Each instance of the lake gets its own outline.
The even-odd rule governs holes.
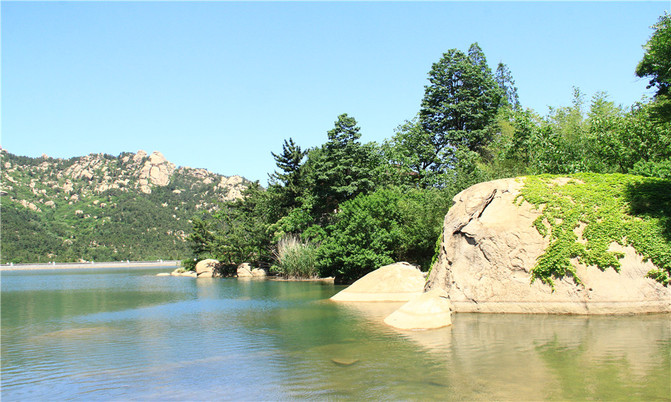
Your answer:
[[[409,332],[395,330],[383,324],[382,319],[400,304],[336,304],[327,299],[344,287],[318,282],[287,282],[266,280],[204,279],[154,276],[159,272],[169,272],[172,269],[93,269],[2,272],[1,280],[2,401],[46,400],[285,400],[289,399],[416,400],[667,400],[671,399],[671,323],[669,315],[586,317],[582,316],[453,314],[453,326],[438,330]]]

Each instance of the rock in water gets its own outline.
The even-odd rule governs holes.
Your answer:
[[[264,269],[260,268],[255,268],[251,270],[251,275],[254,277],[265,277],[267,276],[267,272]]]
[[[216,276],[216,271],[219,265],[219,261],[212,259],[206,259],[198,262],[195,267],[197,276],[200,278],[210,278]]]
[[[237,268],[237,277],[241,278],[242,277],[253,277],[252,272],[251,265],[248,263],[241,263]]]
[[[414,266],[405,262],[401,262],[388,265],[371,272],[361,278],[345,289],[333,296],[331,300],[335,301],[358,302],[406,301],[407,301],[421,294],[423,290],[425,282],[424,276],[421,271]]]
[[[572,261],[584,285],[578,285],[570,277],[555,281],[555,290],[538,280],[531,283],[531,271],[549,244],[549,239],[542,237],[532,223],[541,213],[526,202],[516,206],[515,200],[523,186],[523,178],[499,180],[477,184],[456,195],[452,206],[444,220],[443,238],[438,258],[426,283],[426,290],[437,288],[447,291],[455,312],[544,313],[594,314],[613,314],[671,312],[671,289],[645,276],[655,266],[650,262],[645,262],[633,248],[611,244],[610,249],[624,253],[619,274],[612,268],[603,270]],[[568,180],[555,180],[556,185],[565,185]]]
[[[384,320],[386,324],[399,329],[409,330],[432,329],[439,328],[451,325],[451,304],[447,297],[447,293],[442,289],[436,288],[419,296],[403,305]]]

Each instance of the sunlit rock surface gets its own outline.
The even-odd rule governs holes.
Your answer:
[[[413,265],[403,262],[393,264],[384,266],[367,274],[342,291],[332,297],[331,300],[341,302],[365,302],[408,301],[422,293],[425,281],[423,273]]]
[[[534,207],[525,202],[517,206],[514,201],[523,186],[523,179],[503,179],[478,184],[467,189],[455,196],[453,206],[445,217],[442,242],[438,259],[426,283],[426,290],[438,288],[446,291],[456,312],[546,313],[585,314],[617,314],[663,312],[671,312],[671,290],[645,275],[655,266],[650,262],[644,262],[634,249],[613,244],[611,250],[624,252],[619,273],[611,268],[602,271],[595,267],[587,267],[573,260],[576,270],[584,285],[577,285],[570,277],[555,281],[555,290],[540,281],[531,282],[530,272],[538,258],[548,246],[548,239],[542,237],[531,224],[540,214]],[[563,185],[566,181],[557,181],[557,185]]]

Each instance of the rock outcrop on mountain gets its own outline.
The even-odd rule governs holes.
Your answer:
[[[241,176],[225,176],[213,173],[206,170],[187,167],[177,167],[156,150],[150,155],[141,150],[136,153],[123,153],[117,157],[105,154],[92,154],[65,160],[50,158],[45,155],[41,158],[31,158],[12,155],[5,150],[0,150],[2,161],[2,181],[1,194],[7,196],[10,201],[16,201],[33,210],[39,209],[42,204],[51,203],[47,206],[52,207],[66,201],[76,201],[80,198],[113,190],[124,192],[138,191],[149,195],[156,187],[175,187],[171,190],[176,194],[191,190],[204,191],[212,201],[223,201],[241,198],[241,194],[248,182]],[[206,202],[199,205],[198,209],[209,209],[215,204]]]
[[[67,159],[51,158],[45,155],[39,158],[16,156],[0,148],[2,212],[3,219],[2,262],[75,261],[80,258],[102,260],[162,258],[179,258],[186,249],[186,235],[191,229],[190,219],[198,213],[215,211],[221,202],[240,198],[249,181],[240,176],[226,176],[191,167],[178,167],[169,161],[159,152],[122,153],[118,156],[95,154]]]
[[[524,178],[479,183],[454,196],[454,204],[445,217],[443,235],[438,258],[429,276],[425,289],[441,289],[446,291],[456,312],[542,313],[605,314],[671,312],[671,289],[648,277],[648,273],[656,267],[646,260],[632,247],[611,243],[608,250],[619,253],[620,273],[611,268],[602,270],[594,266],[587,266],[577,258],[570,260],[579,280],[566,276],[554,280],[554,288],[540,280],[532,281],[532,271],[539,257],[547,250],[550,243],[549,237],[541,235],[535,225],[543,207],[537,208],[525,201],[520,203],[518,196],[524,184]],[[553,186],[562,186],[569,182],[576,186],[584,185],[577,181],[555,179]],[[587,243],[581,234],[581,227],[576,227],[577,242]]]

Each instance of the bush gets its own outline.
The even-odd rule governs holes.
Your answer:
[[[669,160],[656,162],[652,161],[638,161],[628,173],[638,175],[649,177],[655,177],[665,179],[671,179],[671,161]]]
[[[335,276],[337,282],[351,282],[384,265],[399,261],[405,261],[420,265],[424,270],[428,269],[434,252],[435,242],[441,231],[443,219],[451,203],[452,192],[448,190],[426,189],[393,188],[379,190],[366,195],[360,195],[354,199],[341,204],[333,225],[328,227],[328,235],[319,250],[321,276]]]
[[[277,250],[274,254],[277,262],[275,269],[280,275],[289,278],[301,278],[306,279],[318,277],[318,271],[316,266],[317,260],[317,247],[309,242],[302,242],[297,236],[287,235],[278,241]]]

